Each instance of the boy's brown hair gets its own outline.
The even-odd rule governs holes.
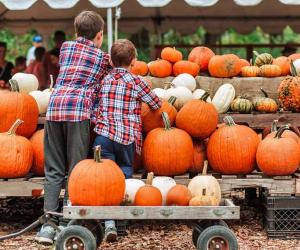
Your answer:
[[[111,59],[114,66],[115,67],[126,66],[126,67],[130,65],[131,61],[135,58],[136,58],[137,54],[136,49],[133,43],[130,41],[126,39],[120,39],[116,41],[115,41],[111,49]]]
[[[75,18],[74,23],[75,31],[77,34],[77,36],[83,37],[87,39],[92,40],[95,38],[97,33],[103,31],[104,24],[104,20],[103,19],[100,15],[93,11],[82,11],[82,12],[78,14]]]

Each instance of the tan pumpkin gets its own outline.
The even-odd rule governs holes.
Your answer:
[[[182,60],[183,56],[181,52],[180,51],[175,49],[175,47],[171,48],[172,47],[165,47],[161,52],[161,58],[168,61],[172,63],[175,63],[181,60]]]
[[[207,195],[206,193],[206,189],[203,189],[202,191],[202,195],[200,196],[196,196],[191,199],[189,203],[189,206],[218,206],[220,202],[219,202],[218,198],[213,195]]]
[[[265,64],[260,67],[260,76],[265,77],[277,77],[281,76],[281,68],[277,65],[269,64]]]

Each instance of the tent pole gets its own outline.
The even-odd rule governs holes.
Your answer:
[[[108,44],[108,51],[109,53],[112,46],[113,36],[113,29],[112,24],[113,20],[112,15],[112,8],[108,8],[107,11],[107,28]]]

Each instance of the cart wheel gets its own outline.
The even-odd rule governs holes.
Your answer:
[[[223,226],[217,225],[213,226],[211,226],[202,231],[202,232],[199,236],[197,243],[197,249],[200,250],[238,250],[238,243],[236,238],[233,232],[228,228]]]
[[[57,250],[96,250],[97,247],[95,238],[91,232],[86,228],[82,226],[75,225],[71,225],[62,230],[59,234],[56,241],[55,248]]]
[[[68,226],[75,225],[77,225],[82,226],[90,230],[94,236],[95,237],[97,246],[98,246],[102,243],[104,236],[104,231],[103,226],[102,226],[100,221],[98,220],[87,220],[73,219],[75,220],[71,220],[68,224]]]
[[[223,226],[228,228],[228,227],[227,223],[223,220],[201,220],[197,222],[193,229],[192,234],[192,240],[195,247],[197,247],[197,243],[199,236],[202,232],[204,230],[208,227],[215,225],[218,225]]]

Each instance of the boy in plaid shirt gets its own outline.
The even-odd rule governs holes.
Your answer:
[[[146,103],[154,110],[161,108],[161,101],[149,87],[143,79],[130,73],[131,68],[134,64],[136,60],[136,49],[132,42],[126,39],[122,39],[115,42],[111,49],[111,60],[114,68],[104,79],[101,84],[99,95],[99,106],[96,112],[96,123],[94,131],[97,135],[93,146],[101,145],[101,153],[103,158],[107,158],[116,162],[122,170],[126,178],[131,178],[133,173],[133,169],[132,165],[134,157],[134,152],[141,153],[142,139],[141,110],[142,101]],[[108,241],[114,241],[117,235],[114,221],[105,221],[105,236]]]
[[[44,188],[45,192],[44,203],[44,211],[57,211],[59,207],[59,197],[66,175],[68,176],[76,164],[87,157],[89,147],[90,127],[90,116],[93,104],[93,99],[96,86],[111,69],[108,54],[101,51],[100,49],[103,39],[103,30],[104,22],[101,16],[94,12],[90,11],[82,11],[75,19],[74,24],[77,37],[75,41],[70,41],[64,42],[61,48],[59,61],[60,71],[56,83],[54,91],[51,95],[46,117],[44,145],[45,161],[45,181]],[[36,240],[42,243],[47,243],[52,244],[56,233],[54,228],[45,224],[37,235]],[[67,205],[68,195],[67,188],[64,199],[64,205]]]

